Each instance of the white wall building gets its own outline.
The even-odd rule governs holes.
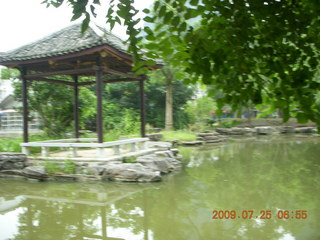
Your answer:
[[[12,84],[14,80],[10,79],[0,79],[0,131],[18,131],[22,130],[23,126],[23,120],[22,115],[15,109],[21,107],[21,103],[18,102],[14,99],[13,94],[14,90]],[[33,114],[34,116],[29,124],[29,129],[39,129],[39,120],[37,114]]]
[[[0,80],[0,102],[1,104],[3,100],[10,95],[12,95],[14,90],[12,86],[12,81],[14,80]]]

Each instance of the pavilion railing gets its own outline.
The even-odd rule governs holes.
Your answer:
[[[41,147],[41,157],[50,157],[50,148],[55,147],[59,147],[65,150],[68,149],[71,151],[71,157],[75,158],[78,156],[77,151],[80,148],[96,148],[96,158],[105,158],[106,156],[105,152],[105,148],[112,148],[115,155],[121,155],[121,146],[126,145],[130,145],[130,152],[135,152],[138,150],[147,150],[148,147],[146,143],[150,138],[137,138],[125,139],[116,141],[97,143],[97,139],[93,138],[78,138],[76,139],[65,139],[42,141],[36,142],[22,143],[20,144],[22,148],[22,152],[27,155],[30,155],[30,148],[35,147]]]

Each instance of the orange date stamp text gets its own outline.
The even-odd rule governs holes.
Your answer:
[[[267,210],[258,210],[260,211],[252,210],[244,210],[240,211],[232,210],[213,210],[212,213],[212,218],[213,220],[230,219],[264,219],[262,220],[269,219],[307,219],[308,215],[307,210],[279,210],[275,211]]]

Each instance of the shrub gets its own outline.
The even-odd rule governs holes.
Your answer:
[[[47,161],[44,163],[44,167],[45,167],[48,174],[50,175],[59,173],[63,173],[72,174],[76,173],[76,165],[73,160],[68,159],[66,160],[65,160],[63,164],[61,162],[61,164],[54,162]]]
[[[75,162],[69,159],[67,159],[66,161],[65,159],[63,171],[66,173],[70,174],[74,174],[76,171],[76,164],[74,163]]]
[[[196,140],[196,136],[193,132],[186,130],[178,130],[176,131],[164,131],[162,132],[163,136],[163,141],[171,141],[175,140],[186,141],[194,141]]]
[[[61,167],[56,163],[47,161],[44,163],[44,167],[45,167],[48,174],[50,175],[58,173],[58,172],[62,172],[62,171]]]

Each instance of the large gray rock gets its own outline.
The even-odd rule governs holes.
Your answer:
[[[168,150],[172,147],[172,143],[168,142],[155,142],[149,141],[151,142],[147,142],[147,146],[150,148],[154,148]]]
[[[0,154],[0,170],[1,170],[22,169],[27,166],[27,157],[25,154],[19,153],[9,153],[3,152],[1,153]]]
[[[12,175],[23,176],[22,170],[10,169],[12,170],[0,170],[0,174],[3,175]]]
[[[182,145],[185,146],[194,146],[203,144],[203,141],[192,141],[190,142],[182,142]]]
[[[214,135],[210,136],[206,136],[202,138],[206,141],[211,140],[219,140],[220,138],[221,137],[217,135]]]
[[[48,175],[44,166],[29,166],[31,167],[27,167],[22,170],[22,175],[26,177],[40,180],[44,180],[48,178]]]
[[[294,133],[316,133],[317,131],[317,129],[313,127],[299,127],[294,129]]]
[[[176,160],[172,152],[170,151],[158,151],[160,152],[155,152],[154,154],[143,156],[137,158],[137,163],[139,163],[155,171],[159,171],[162,173],[168,173],[177,170],[181,169],[182,165],[180,161]]]
[[[221,134],[230,135],[251,135],[255,133],[255,130],[251,128],[241,128],[236,127],[232,128],[217,128],[216,131]]]
[[[259,127],[255,127],[256,133],[259,135],[269,135],[276,131],[274,128],[267,126],[263,126]]]
[[[147,137],[152,141],[160,141],[162,139],[163,135],[164,134],[158,133],[155,133],[151,134],[147,134],[146,137]]]
[[[211,140],[207,140],[206,143],[219,143],[225,140],[223,139],[213,139]]]
[[[246,134],[250,135],[255,133],[255,130],[254,129],[245,127],[246,128],[238,128],[234,127],[236,128],[231,128],[231,134],[234,135],[248,135]]]
[[[294,127],[292,126],[286,126],[282,127],[283,128],[279,131],[282,133],[294,133]]]
[[[158,151],[154,153],[156,156],[156,157],[161,158],[171,158],[173,159],[174,157],[174,153],[170,150],[171,151],[167,150],[166,150],[164,151]]]
[[[158,171],[162,173],[166,173],[170,172],[171,168],[170,164],[169,163],[166,159],[160,159],[155,156],[156,155],[153,155],[146,157],[138,159],[137,158],[137,163],[141,164],[146,167],[154,171]]]
[[[179,152],[179,149],[175,148],[173,148],[170,150],[174,157],[177,157]]]
[[[155,171],[139,163],[120,163],[116,164],[113,163],[105,165],[105,170],[103,174],[103,178],[105,179],[118,181],[131,182],[150,182],[161,181],[162,179],[159,171]]]
[[[92,175],[80,174],[56,174],[51,177],[51,178],[57,181],[67,182],[70,181],[81,181],[85,182],[90,181],[97,181],[101,180],[101,177]]]
[[[204,137],[204,138],[217,135],[219,134],[215,132],[203,132],[205,133],[200,133],[196,135],[199,137]]]
[[[210,132],[206,132],[197,134],[197,140],[200,140],[206,143],[219,143],[227,140],[230,138],[226,137],[226,136],[214,131]],[[222,129],[220,129],[220,132],[224,133],[222,134],[227,134],[231,135],[232,130],[230,129],[226,130]]]

